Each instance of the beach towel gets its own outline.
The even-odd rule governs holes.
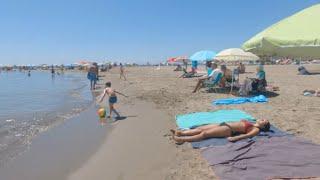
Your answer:
[[[258,95],[260,96],[248,97],[233,98],[219,99],[212,101],[212,104],[215,105],[228,105],[235,104],[252,103],[263,103],[268,102],[268,99],[263,95]]]
[[[281,137],[262,138],[254,140],[231,143],[223,146],[219,146],[205,149],[201,152],[203,156],[208,162],[210,166],[212,166],[215,173],[219,179],[238,180],[261,180],[270,179],[275,176],[292,177],[320,177],[320,145],[315,144],[306,140],[292,136],[283,136]]]
[[[207,139],[200,141],[191,143],[192,147],[196,149],[209,147],[225,145],[229,143],[233,143],[227,140],[227,138],[209,138],[211,139]],[[258,135],[252,138],[248,139],[240,140],[243,141],[254,140],[258,138],[263,138],[278,137],[287,136],[291,135],[287,133],[283,131],[272,125],[270,126],[270,130],[266,132],[261,131]]]
[[[246,119],[250,121],[255,121],[255,119],[250,115],[243,111],[239,110],[217,110],[219,111],[207,112],[199,112],[181,115],[177,115],[176,118],[176,122],[179,129],[186,129],[195,128],[195,127],[204,125],[209,124],[218,124],[224,122],[233,122],[238,121],[242,119]]]

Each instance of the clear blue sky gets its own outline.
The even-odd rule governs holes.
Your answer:
[[[189,55],[201,49],[213,50],[217,52],[225,48],[240,47],[243,42],[270,25],[300,10],[320,2],[320,0],[125,0],[50,0],[2,0],[0,4],[0,64],[10,64],[71,63],[82,59],[86,59],[99,61],[108,60],[127,62],[160,62],[171,56]]]

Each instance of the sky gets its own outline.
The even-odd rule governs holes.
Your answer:
[[[189,56],[200,50],[211,50],[217,52],[227,48],[241,47],[244,42],[259,32],[282,19],[312,5],[320,3],[320,0],[85,0],[0,0],[0,64],[67,64],[83,60],[102,62],[106,61],[119,62],[155,63],[164,61],[168,58],[183,55]]]

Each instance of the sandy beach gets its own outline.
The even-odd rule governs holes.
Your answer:
[[[213,107],[210,103],[213,99],[220,98],[233,97],[233,95],[222,93],[208,93],[203,90],[193,95],[191,92],[196,82],[196,78],[190,79],[181,79],[177,78],[182,72],[174,72],[172,67],[163,67],[159,70],[149,67],[127,68],[128,81],[121,81],[115,87],[131,97],[127,99],[121,97],[119,106],[123,114],[134,114],[138,116],[117,123],[114,132],[108,136],[98,152],[91,157],[82,167],[70,175],[68,179],[85,179],[91,177],[111,179],[152,179],[214,179],[214,173],[200,155],[198,150],[193,150],[188,143],[177,147],[169,137],[169,128],[175,128],[175,115],[180,114],[201,111],[210,111],[218,109],[242,109],[257,118],[267,118],[274,125],[285,131],[310,140],[316,143],[320,143],[320,135],[317,130],[320,126],[319,110],[320,98],[314,97],[306,97],[301,94],[304,89],[316,89],[320,82],[319,75],[305,76],[297,75],[297,66],[292,65],[280,66],[265,66],[268,83],[274,86],[278,86],[280,90],[273,93],[268,104],[248,104]],[[115,69],[105,74],[105,80],[118,81],[118,71]],[[247,73],[241,75],[240,79],[254,76],[255,66],[247,66]],[[126,109],[129,104],[133,105],[135,109]]]
[[[208,93],[203,89],[196,93],[191,93],[196,83],[197,78],[184,79],[178,78],[182,72],[173,71],[174,67],[162,67],[158,69],[154,67],[126,67],[128,81],[119,80],[119,69],[115,68],[108,72],[101,73],[102,78],[99,82],[99,89],[93,92],[96,97],[101,93],[103,85],[106,81],[110,81],[115,89],[129,96],[128,98],[120,96],[117,106],[123,118],[115,122],[107,122],[106,126],[101,126],[95,112],[98,106],[93,104],[90,108],[83,112],[78,116],[41,135],[31,144],[30,149],[11,164],[0,171],[3,178],[7,180],[14,179],[67,179],[71,180],[88,179],[188,179],[216,179],[214,172],[200,154],[199,150],[192,149],[189,143],[177,146],[170,137],[169,129],[176,128],[175,121],[175,115],[201,111],[213,111],[219,109],[242,109],[257,118],[266,118],[274,125],[285,131],[320,144],[320,135],[318,131],[320,124],[320,113],[319,108],[320,98],[302,96],[303,89],[316,89],[320,82],[320,75],[303,76],[297,75],[297,66],[291,65],[265,65],[269,85],[278,86],[281,90],[273,92],[267,104],[248,104],[225,106],[212,106],[211,101],[218,98],[235,97],[228,93]],[[247,77],[254,77],[255,66],[248,66],[246,74],[241,74],[240,81]],[[104,101],[100,106],[107,106]]]
[[[24,3],[19,1],[4,1],[1,5],[2,28],[0,48],[0,180],[209,180],[320,179],[320,23],[320,0],[296,1],[285,0],[253,1],[149,1],[145,0],[131,1],[37,1],[31,0]]]

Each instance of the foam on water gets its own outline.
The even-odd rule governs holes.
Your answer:
[[[72,117],[86,108],[92,101],[92,96],[90,92],[85,74],[79,73],[65,73],[62,75],[52,77],[49,72],[32,72],[29,78],[25,72],[1,72],[0,75],[0,158],[0,164],[3,164],[7,160],[13,158],[25,150],[33,138],[40,132],[47,130],[52,126]]]

